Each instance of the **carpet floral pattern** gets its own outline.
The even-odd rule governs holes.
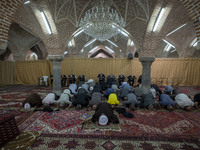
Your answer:
[[[87,129],[82,128],[80,116],[84,114],[84,111],[67,111],[61,110],[63,111],[49,113],[45,112],[37,112],[19,126],[19,129],[25,131],[43,131],[44,133],[55,134],[73,134],[78,133],[76,134],[91,135],[104,135],[111,136],[128,137],[126,136],[135,137],[160,137],[158,136],[167,137],[171,137],[175,136],[178,138],[186,139],[193,138],[200,138],[200,113],[194,112],[171,112],[157,111],[153,112],[145,111],[136,111],[132,112],[135,117],[130,119],[123,117],[120,113],[121,132],[113,131],[111,130],[107,131]]]
[[[47,149],[51,150],[56,149],[69,149],[67,150],[75,149],[79,150],[83,149],[98,150],[147,150],[155,150],[153,149],[162,150],[177,150],[184,149],[197,150],[200,148],[199,141],[197,140],[191,140],[185,141],[180,139],[174,138],[173,139],[167,138],[147,138],[139,137],[125,138],[108,136],[78,135],[77,134],[73,135],[54,135],[44,134],[39,137],[39,138],[34,144],[31,148],[31,149],[36,150],[42,150]]]
[[[19,126],[19,129],[22,131],[43,131],[44,133],[55,134],[83,134],[88,135],[86,134],[97,135],[103,135],[105,134],[104,131],[96,131],[91,129],[85,130],[82,129],[82,123],[81,125],[82,120],[80,118],[85,112],[84,110],[78,111],[73,110],[69,111],[61,110],[63,111],[49,113],[40,111],[37,112]]]
[[[43,97],[52,91],[52,87],[25,86],[18,85],[11,87],[0,87],[0,114],[14,114],[18,127],[21,132],[26,131],[41,131],[42,134],[30,149],[46,150],[45,149],[51,150],[56,149],[74,149],[111,150],[151,150],[155,149],[160,150],[178,150],[183,149],[200,150],[200,113],[196,110],[192,110],[192,112],[186,112],[178,109],[172,112],[169,112],[165,110],[149,111],[142,109],[130,112],[136,117],[129,119],[120,114],[119,116],[121,129],[119,131],[111,130],[101,130],[88,128],[84,128],[81,123],[82,121],[80,117],[83,115],[88,115],[88,111],[82,110],[78,111],[74,110],[65,110],[49,112],[37,111],[25,111],[21,106],[22,101],[29,95],[33,93],[38,93]],[[187,94],[193,96],[200,91],[200,87],[180,87],[181,90]]]

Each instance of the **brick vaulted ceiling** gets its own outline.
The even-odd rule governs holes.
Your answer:
[[[129,33],[130,37],[126,37],[121,34],[109,40],[119,46],[117,47],[107,41],[102,42],[96,41],[88,47],[84,47],[85,44],[93,38],[83,33],[76,37],[72,36],[79,28],[80,18],[84,16],[86,9],[91,8],[92,0],[30,0],[30,3],[24,4],[27,0],[0,0],[0,57],[5,56],[6,50],[12,53],[15,60],[24,60],[27,52],[35,46],[41,50],[41,58],[45,59],[49,55],[64,55],[64,51],[68,51],[66,57],[88,57],[89,51],[97,46],[102,45],[112,48],[115,53],[114,57],[127,57],[129,52],[138,52],[139,56],[170,57],[200,57],[199,48],[200,43],[198,43],[196,47],[192,47],[191,44],[194,39],[200,40],[200,0],[110,0],[113,8],[117,10],[126,22],[125,30]],[[155,12],[158,11],[159,7],[166,7],[170,9],[164,24],[159,32],[152,32],[152,21],[155,21],[157,16]],[[49,35],[44,31],[40,14],[41,11],[45,11],[50,25],[51,25],[53,34]],[[167,44],[161,39],[164,39],[168,41],[176,47],[176,51],[172,50],[167,52],[163,51]],[[186,25],[179,30],[168,36],[165,36],[178,27],[186,23]],[[133,48],[128,44],[131,40],[135,42]],[[73,45],[72,46],[68,46],[69,41],[72,41]]]

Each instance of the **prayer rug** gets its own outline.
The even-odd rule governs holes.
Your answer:
[[[29,148],[37,139],[40,135],[41,133],[39,132],[34,131],[30,132],[24,132],[20,133],[20,135],[16,137],[16,138],[9,142],[4,145],[1,149],[4,150],[25,150]]]
[[[104,126],[96,124],[97,123],[94,123],[90,120],[83,123],[83,129],[87,130],[86,129],[102,130],[109,131],[109,130],[116,131],[121,131],[121,127],[120,123],[116,124],[110,123]],[[87,115],[96,113],[93,111],[88,114]],[[119,119],[119,116],[117,112],[115,112],[115,116],[116,114]]]
[[[83,121],[79,118],[83,115],[87,115],[84,110],[78,111],[74,110],[70,111],[63,110],[61,111],[49,113],[47,112],[39,112],[39,111],[35,113],[23,122],[18,128],[22,131],[43,131],[43,133],[56,134],[76,134],[74,133],[85,135],[103,135],[123,137],[156,137],[174,137],[174,136],[178,138],[187,140],[191,138],[200,138],[200,112],[178,112],[156,111],[132,111],[135,117],[133,118],[126,118],[120,114],[119,117],[121,124],[121,131],[107,130],[98,130],[82,128],[81,124],[79,124]]]
[[[38,111],[28,119],[25,121],[20,125],[18,127],[20,131],[43,131],[44,133],[55,134],[79,134],[104,135],[105,133],[105,131],[99,131],[97,132],[91,129],[85,130],[82,129],[82,124],[81,126],[82,120],[79,118],[83,115],[86,115],[87,112],[84,110],[79,111],[73,110],[69,111],[63,110],[59,111],[55,111],[50,113],[48,112]]]
[[[131,113],[133,113],[135,117],[132,119],[125,118],[120,113],[120,117],[122,129],[121,133],[110,131],[110,135],[115,135],[125,137],[128,135],[132,137],[136,136],[141,137],[176,137],[182,139],[188,140],[191,138],[200,138],[200,112],[183,112],[151,111],[135,111]]]

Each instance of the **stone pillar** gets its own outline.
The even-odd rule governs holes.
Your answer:
[[[142,87],[144,94],[146,94],[150,91],[151,85],[151,66],[153,62],[154,60],[155,62],[155,58],[153,57],[140,57],[139,60],[142,64],[143,68],[142,73]]]
[[[0,55],[4,53],[5,51],[6,53],[7,44],[8,46],[7,42],[1,41],[0,39]]]
[[[64,57],[65,56],[57,55],[51,55],[47,57],[49,58],[48,59],[52,62],[53,66],[53,92],[60,96],[62,92],[61,85],[61,63]]]

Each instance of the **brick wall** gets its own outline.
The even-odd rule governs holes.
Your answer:
[[[12,21],[15,13],[16,11],[23,2],[25,0],[0,0],[0,41],[8,42],[7,41],[9,28]]]
[[[194,23],[196,30],[196,32],[198,40],[200,40],[200,0],[181,0],[181,1],[187,10],[190,16]]]

